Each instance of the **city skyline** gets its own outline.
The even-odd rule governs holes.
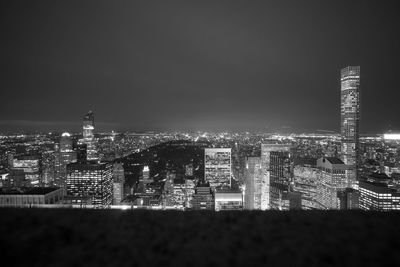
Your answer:
[[[361,1],[326,3],[307,1],[300,3],[267,3],[255,1],[251,4],[218,2],[186,3],[175,1],[164,3],[141,3],[115,4],[111,10],[106,2],[53,3],[42,1],[38,4],[8,3],[1,18],[5,40],[2,44],[1,98],[6,100],[0,107],[0,128],[6,130],[77,131],[81,125],[77,119],[90,108],[97,114],[99,130],[192,130],[252,130],[256,131],[281,128],[297,131],[313,131],[317,129],[340,132],[338,108],[340,101],[340,69],[350,65],[360,66],[363,70],[362,89],[363,110],[361,116],[360,133],[382,133],[390,129],[399,130],[400,124],[396,118],[398,42],[396,35],[400,28],[393,1],[384,5],[374,2],[365,3]]]
[[[398,117],[398,86],[400,51],[400,22],[396,1],[359,0],[319,1],[212,0],[192,1],[179,0],[131,1],[84,0],[60,1],[20,1],[5,1],[0,10],[0,58],[0,233],[5,254],[3,265],[24,266],[230,266],[379,266],[388,262],[395,262],[400,205],[400,121]]]

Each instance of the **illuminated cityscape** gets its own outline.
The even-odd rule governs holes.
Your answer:
[[[300,1],[158,1],[27,1],[5,1],[2,7],[0,28],[2,33],[0,72],[0,244],[2,266],[230,266],[382,266],[385,262],[396,265],[400,236],[400,133],[398,76],[400,18],[396,1]]]

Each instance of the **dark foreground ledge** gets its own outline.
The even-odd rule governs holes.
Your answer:
[[[199,212],[126,211],[110,210],[11,209],[2,208],[0,212],[0,246],[2,266],[173,266],[322,266],[378,266],[389,262],[396,266],[400,244],[400,213],[326,212],[224,212],[217,213]]]

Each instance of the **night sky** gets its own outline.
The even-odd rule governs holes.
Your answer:
[[[0,11],[0,88],[0,130],[34,128],[46,130],[79,130],[83,116],[89,109],[94,111],[98,130],[265,130],[278,127],[290,127],[294,130],[340,130],[340,69],[349,65],[360,65],[362,98],[361,132],[378,133],[389,129],[400,130],[399,107],[400,17],[395,1],[131,1],[2,1]]]

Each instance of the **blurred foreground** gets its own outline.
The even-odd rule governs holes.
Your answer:
[[[328,212],[218,212],[163,212],[139,210],[131,211],[109,210],[31,209],[12,209],[2,208],[0,212],[0,246],[2,266],[198,266],[287,266],[377,266],[389,262],[394,263],[400,246],[400,213]]]

